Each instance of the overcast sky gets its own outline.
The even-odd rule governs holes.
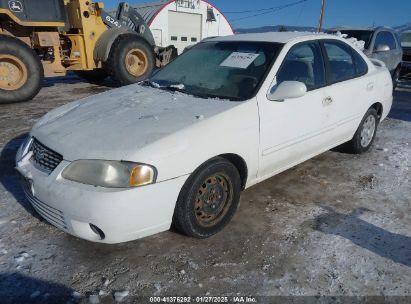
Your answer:
[[[283,24],[286,25],[317,26],[318,22],[321,0],[221,0],[210,0],[210,2],[222,11],[231,22],[235,28],[254,27]],[[379,25],[396,26],[411,22],[411,0],[326,0],[326,13],[324,21],[325,28],[340,25],[366,26]],[[107,7],[113,8],[117,6],[120,1],[114,0],[100,0],[105,2]],[[276,11],[275,9],[267,10],[265,9],[290,5],[293,5]],[[151,2],[146,0],[134,0],[129,3],[140,3]]]

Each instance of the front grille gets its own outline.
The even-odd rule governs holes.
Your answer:
[[[31,191],[29,188],[30,186],[27,181],[23,181],[23,187],[26,197],[32,205],[37,212],[47,221],[54,226],[63,230],[67,231],[68,229],[66,223],[64,219],[64,215],[61,211],[50,206],[44,203],[32,195]]]
[[[33,138],[29,151],[34,152],[30,160],[37,168],[48,173],[50,173],[61,163],[63,159],[62,155],[50,149],[38,141],[37,139]]]

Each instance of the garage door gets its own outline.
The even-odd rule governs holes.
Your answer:
[[[169,44],[174,45],[178,50],[180,54],[186,47],[195,44],[201,40],[202,24],[202,15],[198,14],[194,14],[179,12],[169,11]]]

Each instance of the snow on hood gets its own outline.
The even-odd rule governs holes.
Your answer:
[[[140,149],[158,140],[229,109],[240,103],[224,100],[206,99],[198,98],[180,93],[175,93],[134,84],[129,86],[96,95],[65,105],[50,112],[41,119],[34,127],[31,134],[48,147],[62,154],[65,159],[71,161],[78,159],[92,159],[133,160],[131,156]]]

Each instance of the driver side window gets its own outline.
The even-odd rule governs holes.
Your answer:
[[[326,84],[324,64],[323,61],[320,48],[318,42],[306,42],[295,45],[288,53],[277,75],[277,85],[284,81],[298,81],[304,83],[309,91],[323,86]]]
[[[383,31],[378,33],[376,38],[375,40],[374,47],[375,49],[379,47],[378,46],[382,45],[386,45],[391,49],[389,50],[393,50],[397,48],[394,36],[389,32],[385,31]]]

